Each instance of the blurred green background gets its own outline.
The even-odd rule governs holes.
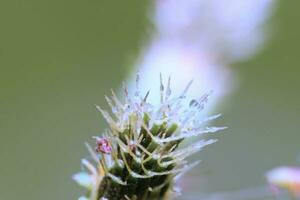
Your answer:
[[[103,0],[26,0],[0,0],[0,7],[0,142],[0,199],[48,200],[57,199],[75,199],[83,192],[71,179],[71,175],[80,169],[80,159],[88,154],[84,146],[84,141],[90,141],[91,136],[101,132],[104,127],[104,122],[95,108],[94,104],[104,105],[104,94],[108,94],[111,88],[117,89],[128,72],[128,61],[138,50],[148,36],[149,24],[147,17],[149,2],[139,0],[125,1]],[[278,8],[271,23],[273,27],[272,36],[265,49],[249,61],[236,64],[233,68],[239,77],[240,85],[233,95],[229,97],[219,109],[224,117],[219,122],[231,128],[216,136],[221,140],[216,144],[211,146],[197,156],[203,160],[202,164],[188,174],[185,180],[190,185],[185,188],[184,194],[193,194],[197,192],[210,192],[235,190],[264,184],[263,173],[275,166],[296,164],[300,149],[299,121],[300,99],[299,89],[300,83],[299,73],[300,57],[299,49],[300,43],[299,11],[300,1],[281,1],[277,4]]]

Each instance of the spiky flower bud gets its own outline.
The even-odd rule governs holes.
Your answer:
[[[73,176],[76,181],[87,189],[87,193],[85,197],[80,197],[80,200],[138,200],[161,199],[168,199],[169,195],[173,189],[177,180],[180,176],[194,166],[199,162],[189,163],[185,160],[190,155],[199,151],[205,146],[217,141],[214,139],[201,139],[194,143],[186,147],[178,147],[184,139],[199,136],[206,133],[212,133],[223,129],[226,127],[206,127],[207,121],[215,119],[221,115],[212,116],[201,120],[201,111],[208,99],[208,95],[187,102],[186,94],[192,82],[191,81],[180,96],[175,98],[171,98],[170,77],[166,89],[163,84],[162,77],[160,77],[160,105],[154,106],[147,102],[148,92],[144,97],[140,95],[139,88],[139,76],[137,76],[136,90],[132,98],[124,87],[125,99],[123,104],[112,91],[112,97],[105,97],[112,111],[113,116],[98,106],[96,107],[101,113],[108,124],[109,128],[101,137],[95,137],[96,141],[96,152],[88,144],[87,146],[94,161],[82,160],[82,164],[86,170]]]

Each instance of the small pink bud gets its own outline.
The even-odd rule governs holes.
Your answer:
[[[96,145],[97,143],[96,151],[98,152],[107,153],[105,154],[110,154],[112,150],[112,148],[110,144],[109,143],[108,139],[104,138],[97,138]]]
[[[134,144],[129,144],[129,146],[130,150],[134,152],[136,150],[137,146]]]

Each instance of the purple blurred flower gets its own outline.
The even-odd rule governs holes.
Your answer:
[[[213,94],[210,98],[210,105],[213,106],[219,98],[223,97],[229,90],[224,90],[224,85],[230,86],[232,76],[231,72],[220,63],[215,60],[213,55],[210,55],[205,51],[197,47],[183,43],[178,40],[173,40],[156,40],[147,51],[140,64],[139,73],[143,74],[143,78],[140,82],[140,89],[146,94],[146,88],[150,90],[149,98],[152,102],[159,103],[159,98],[152,95],[152,91],[157,91],[157,85],[152,83],[155,81],[159,81],[157,74],[162,73],[165,77],[169,75],[171,76],[172,85],[175,85],[174,90],[175,95],[179,95],[189,81],[193,80],[193,86],[190,90],[191,98],[196,98],[201,94],[213,91]]]
[[[156,0],[156,11],[153,17],[153,21],[157,28],[159,37],[176,37],[180,40],[191,41],[196,42],[200,46],[208,51],[219,54],[233,60],[245,58],[254,53],[261,44],[264,39],[264,25],[271,13],[274,2],[274,0],[215,0]]]
[[[272,170],[267,173],[266,176],[267,180],[271,186],[272,186],[275,190],[276,193],[278,188],[285,189],[286,189],[293,193],[295,196],[300,197],[300,168],[298,167],[282,166],[284,167],[279,167]]]
[[[230,65],[236,61],[247,58],[258,50],[265,38],[264,25],[270,14],[275,0],[211,0],[207,1],[203,0],[156,0],[153,13],[151,17],[156,30],[150,43],[144,50],[138,60],[136,67],[144,78],[140,81],[141,85],[141,91],[145,88],[153,90],[154,85],[152,81],[158,81],[156,78],[160,71],[164,76],[171,75],[171,78],[175,80],[174,92],[178,94],[186,83],[193,79],[194,89],[191,93],[193,98],[204,92],[208,89],[214,92],[211,107],[211,110],[226,94],[230,93],[233,88],[235,77],[228,67]],[[159,102],[159,97],[150,95],[151,101]],[[130,79],[133,87],[134,75],[136,72],[135,70]]]

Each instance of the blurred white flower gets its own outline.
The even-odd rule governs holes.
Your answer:
[[[143,75],[143,79],[140,82],[140,90],[145,94],[150,88],[149,100],[158,104],[160,99],[154,95],[158,89],[157,84],[152,84],[159,81],[157,74],[162,73],[165,78],[170,75],[173,86],[174,85],[174,95],[179,95],[189,81],[193,80],[193,86],[190,90],[191,98],[197,98],[201,94],[208,93],[213,90],[213,94],[210,98],[210,105],[214,105],[218,100],[229,91],[223,89],[225,85],[229,84],[231,76],[231,72],[215,60],[214,61],[213,56],[206,54],[206,52],[199,48],[192,45],[188,45],[177,40],[157,40],[152,45],[147,51],[147,52],[141,61],[139,71]]]
[[[77,199],[79,200],[90,200],[86,197],[82,196]]]
[[[151,89],[153,92],[153,81],[158,81],[157,76],[160,72],[165,76],[171,75],[171,78],[176,80],[174,88],[176,94],[180,91],[186,83],[193,79],[195,89],[191,92],[192,96],[198,96],[202,93],[211,90],[214,92],[212,103],[210,108],[214,108],[217,103],[227,94],[231,91],[236,76],[227,67],[236,61],[247,58],[258,50],[265,38],[264,25],[270,14],[275,0],[164,0],[156,0],[154,6],[154,11],[151,17],[156,30],[150,43],[144,50],[138,60],[136,68],[140,71],[142,77],[146,77],[141,80],[141,90]],[[159,97],[150,95],[151,100],[158,102]],[[135,71],[130,78],[131,84],[133,87]]]
[[[298,167],[291,167],[286,166],[282,167],[279,167],[272,170],[267,173],[266,176],[268,183],[272,186],[276,188],[286,189],[287,190],[291,192],[296,196],[300,197],[300,168]]]
[[[189,0],[156,0],[156,12],[153,17],[153,21],[157,28],[159,37],[177,37],[177,39],[190,43],[195,42],[201,47],[215,54],[221,54],[218,56],[227,56],[227,59],[235,60],[245,58],[254,53],[261,44],[264,39],[264,26],[266,21],[270,15],[274,4],[274,0]]]

